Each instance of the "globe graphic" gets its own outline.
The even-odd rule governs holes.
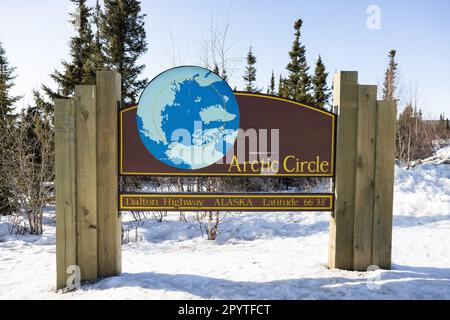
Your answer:
[[[203,68],[191,66],[182,66],[165,71],[150,82],[143,92],[139,101],[136,121],[141,141],[149,152],[158,160],[172,167],[185,170],[196,170],[207,167],[221,160],[235,143],[239,128],[239,107],[232,90],[224,80],[211,71]]]

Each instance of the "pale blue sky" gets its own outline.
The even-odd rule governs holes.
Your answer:
[[[303,41],[307,49],[308,60],[312,68],[317,57],[321,53],[330,75],[339,70],[356,70],[360,72],[360,83],[381,85],[387,62],[387,52],[391,49],[397,49],[404,99],[408,97],[410,84],[419,84],[424,115],[437,117],[442,111],[450,116],[450,103],[448,98],[450,91],[450,4],[448,0],[435,1],[379,0],[304,1],[234,0],[209,1],[205,0],[143,0],[143,11],[147,14],[146,23],[150,51],[141,59],[147,66],[145,73],[149,79],[173,65],[171,57],[174,50],[177,64],[200,64],[202,41],[207,37],[212,18],[218,26],[230,20],[229,44],[233,46],[229,56],[244,58],[249,46],[253,46],[258,59],[257,74],[259,87],[267,87],[271,71],[286,73],[285,68],[293,38],[293,23],[298,17],[304,20]],[[67,57],[67,43],[73,31],[67,22],[70,1],[52,0],[0,0],[0,38],[13,65],[17,67],[18,78],[15,92],[27,95],[17,106],[22,107],[30,102],[32,88],[40,88],[40,83],[51,83],[48,74],[56,67],[60,68],[60,60]],[[366,11],[369,5],[378,5],[381,10],[381,30],[369,30],[366,25],[368,15]],[[242,87],[242,72],[244,63],[237,64],[230,85]]]

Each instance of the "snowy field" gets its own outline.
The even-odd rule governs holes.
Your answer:
[[[285,213],[228,215],[222,225],[218,240],[213,242],[202,239],[196,223],[180,222],[176,214],[170,216],[161,224],[152,219],[146,221],[137,234],[130,232],[131,241],[123,247],[123,273],[119,276],[105,279],[96,283],[83,285],[80,290],[70,293],[55,292],[55,223],[52,208],[47,209],[44,236],[8,236],[8,221],[4,216],[0,224],[0,299],[450,299],[450,181],[450,147],[440,151],[438,155],[408,171],[397,167],[394,207],[393,254],[393,271],[353,272],[327,269],[329,213]],[[124,221],[124,227],[128,228],[130,222]]]

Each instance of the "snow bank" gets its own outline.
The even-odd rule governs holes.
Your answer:
[[[450,164],[450,146],[447,146],[443,148],[436,151],[436,154],[431,157],[427,158],[428,159],[414,161],[412,164],[413,167],[423,164]]]
[[[394,220],[397,226],[401,226],[405,224],[411,224],[412,221],[423,222],[424,219],[428,221],[439,219],[443,217],[447,218],[450,213],[450,165],[444,164],[435,164],[441,160],[436,161],[423,164],[408,170],[396,167],[395,178],[394,211]]]
[[[0,299],[16,298],[23,299],[39,298],[44,299],[450,299],[450,254],[448,247],[450,240],[450,166],[441,160],[449,159],[450,147],[438,152],[438,157],[407,171],[396,166],[394,204],[393,256],[393,270],[383,270],[371,272],[353,272],[327,269],[329,213],[273,213],[229,214],[221,226],[219,237],[215,242],[203,239],[191,213],[187,215],[190,223],[180,222],[177,214],[171,214],[161,224],[152,219],[139,224],[138,232],[133,228],[137,223],[124,216],[124,228],[129,230],[129,243],[123,246],[123,273],[119,276],[105,279],[93,284],[86,284],[78,291],[66,294],[54,292],[55,277],[54,212],[46,212],[45,233],[42,237],[26,236],[11,236],[4,234],[8,223],[4,218],[0,223]]]

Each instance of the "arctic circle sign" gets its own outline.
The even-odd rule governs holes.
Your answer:
[[[239,176],[306,177],[334,177],[336,115],[324,110],[286,99],[257,93],[233,92],[227,83],[213,72],[203,68],[191,66],[184,66],[168,70],[155,77],[148,85],[141,96],[138,105],[121,110],[119,122],[120,132],[120,176],[192,176],[203,177]],[[285,194],[281,195],[259,194],[198,194],[182,197],[168,193],[151,195],[122,193],[119,200],[120,210],[160,210],[175,211],[186,210],[199,211],[203,210],[242,211],[332,211],[334,197],[330,193],[313,195]]]

